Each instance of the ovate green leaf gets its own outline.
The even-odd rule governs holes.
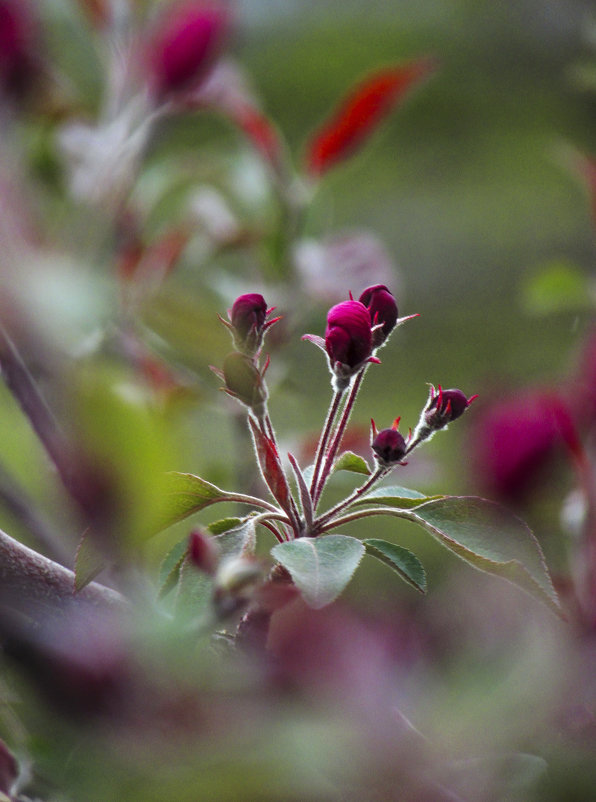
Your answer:
[[[344,470],[369,476],[371,473],[370,467],[367,463],[361,456],[357,455],[350,451],[346,451],[338,458],[333,467],[333,472]]]
[[[481,498],[471,497],[446,497],[430,501],[403,515],[424,527],[445,547],[480,570],[500,576],[517,585],[543,602],[560,616],[561,612],[558,598],[549,575],[541,548],[528,526],[514,514],[499,505]]]
[[[427,587],[425,570],[417,556],[407,549],[380,539],[367,539],[363,541],[366,549],[366,553],[376,558],[397,572],[400,577],[420,592],[425,593]]]
[[[180,541],[166,554],[160,566],[158,581],[158,597],[162,598],[170,592],[175,586],[179,579],[181,567],[187,552],[188,546],[188,536]]]
[[[357,539],[342,535],[329,535],[316,538],[301,538],[279,544],[272,549],[272,555],[288,570],[307,603],[314,608],[320,608],[334,601],[348,584],[365,551],[363,544]]]

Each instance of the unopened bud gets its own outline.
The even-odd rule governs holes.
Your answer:
[[[193,565],[201,571],[212,576],[217,568],[219,560],[219,548],[213,538],[207,535],[200,530],[197,529],[192,531],[189,537],[188,554]]]
[[[419,421],[413,435],[412,443],[417,444],[423,440],[429,439],[436,431],[447,427],[450,422],[459,418],[477,397],[475,394],[468,399],[460,389],[451,389],[445,390],[439,385],[437,390],[431,384],[429,398],[425,407],[422,411]]]
[[[331,369],[339,386],[347,386],[351,376],[358,372],[371,357],[372,347],[371,322],[369,311],[361,302],[350,300],[341,303],[331,308],[327,317],[327,325],[325,335],[325,349],[327,353]]]
[[[373,328],[372,333],[373,347],[379,347],[384,343],[396,324],[398,317],[398,308],[394,297],[385,285],[379,284],[365,289],[358,300],[369,310],[371,321]]]
[[[401,463],[407,452],[407,445],[405,439],[397,429],[398,419],[392,428],[387,428],[382,430],[375,435],[371,445],[373,451],[376,459],[381,467],[388,468]]]

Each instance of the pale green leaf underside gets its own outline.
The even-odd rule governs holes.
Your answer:
[[[390,567],[405,581],[419,591],[425,594],[427,585],[426,578],[426,573],[422,564],[415,554],[401,546],[379,539],[367,539],[363,541],[366,549],[366,553],[374,557]]]
[[[527,525],[510,511],[495,503],[477,497],[447,497],[427,502],[413,510],[401,514],[424,527],[445,547],[478,569],[507,579],[543,602],[560,616],[561,612],[558,598],[551,581],[540,545]]]
[[[272,556],[288,570],[306,602],[314,608],[320,608],[334,601],[346,587],[365,552],[365,546],[357,539],[342,535],[329,535],[316,538],[301,538],[276,545],[272,550]]]

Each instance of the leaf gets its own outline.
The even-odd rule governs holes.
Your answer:
[[[179,580],[181,568],[188,549],[188,536],[180,541],[167,553],[162,562],[159,569],[158,584],[158,598],[160,599],[166,596],[175,586]]]
[[[208,524],[206,528],[213,535],[218,535],[223,533],[242,524],[244,519],[233,517],[228,517]]]
[[[314,135],[307,147],[306,160],[307,171],[313,176],[320,176],[337,163],[352,155],[365,141],[404,96],[409,89],[431,73],[436,66],[433,60],[424,58],[378,71],[367,77],[348,94],[335,112]]]
[[[357,455],[350,451],[346,451],[338,458],[333,467],[332,472],[342,471],[341,470],[353,472],[369,476],[371,471],[366,461],[361,456]]]
[[[367,539],[362,542],[366,549],[366,553],[376,558],[397,572],[400,577],[420,592],[425,593],[427,588],[426,573],[422,564],[416,555],[402,547],[380,539]]]
[[[311,606],[318,609],[334,601],[348,584],[365,551],[363,544],[357,539],[342,535],[330,535],[317,538],[301,538],[276,545],[270,552],[290,573],[294,582],[301,592],[306,602]]]
[[[278,455],[277,449],[273,440],[263,433],[256,422],[252,418],[248,418],[254,439],[255,447],[262,475],[273,496],[283,510],[291,517],[292,513],[290,489]]]
[[[215,503],[238,500],[236,494],[225,491],[198,476],[189,473],[169,472],[166,477],[166,497],[161,516],[156,527],[156,531],[160,531]]]
[[[562,615],[558,598],[551,581],[540,545],[527,525],[510,511],[495,503],[481,498],[471,497],[445,497],[435,500],[431,500],[412,511],[402,512],[401,515],[423,526],[445,547],[478,569],[502,577],[516,585],[544,603],[558,615]]]
[[[362,496],[352,503],[350,507],[375,505],[375,504],[402,509],[406,509],[413,508],[432,500],[444,498],[439,495],[431,496],[427,496],[417,491],[411,489],[398,486],[382,486],[371,491]]]
[[[540,271],[529,277],[522,285],[522,300],[524,308],[528,313],[542,316],[560,312],[585,310],[593,308],[593,299],[591,295],[588,277],[583,270],[573,263],[566,259],[558,259],[550,261],[541,267]]]
[[[83,533],[76,552],[74,565],[75,585],[75,592],[79,592],[97,576],[102,571],[106,564],[105,559],[96,547],[89,529]]]

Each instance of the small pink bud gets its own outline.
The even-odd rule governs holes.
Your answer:
[[[409,450],[419,443],[432,437],[436,431],[447,427],[449,423],[460,417],[478,396],[474,395],[468,399],[460,389],[451,389],[445,390],[439,385],[437,390],[431,385],[428,401],[420,416],[420,418],[409,445]]]
[[[398,308],[394,297],[385,285],[381,284],[377,284],[364,290],[359,299],[369,310],[372,326],[380,326],[372,331],[373,347],[378,347],[383,344],[395,326],[398,318]]]
[[[0,91],[15,99],[21,99],[27,95],[40,75],[40,57],[39,27],[29,0],[0,0]]]
[[[197,529],[192,531],[189,537],[188,551],[188,555],[195,567],[206,574],[213,575],[217,568],[219,561],[219,549],[214,539]]]
[[[157,95],[161,97],[194,87],[203,79],[219,55],[229,26],[229,13],[223,2],[191,0],[187,0],[167,9],[150,44],[148,58],[154,86]]]

